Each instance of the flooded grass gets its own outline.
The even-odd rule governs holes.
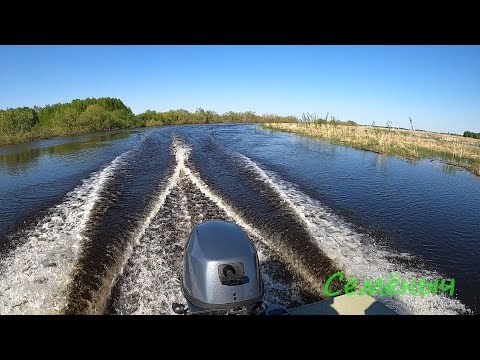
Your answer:
[[[375,152],[383,154],[397,156],[409,159],[419,159],[426,158],[442,160],[449,164],[464,168],[480,177],[480,140],[458,136],[424,131],[415,131],[367,126],[353,126],[307,123],[303,124],[295,123],[267,123],[261,125],[265,129],[288,132],[322,139],[334,144],[350,146],[356,148]]]

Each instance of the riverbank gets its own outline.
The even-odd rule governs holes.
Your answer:
[[[283,116],[272,114],[258,115],[251,111],[243,112],[236,112],[230,111],[221,115],[214,111],[198,108],[194,113],[181,109],[158,112],[151,109],[136,115],[120,99],[105,97],[98,98],[75,99],[68,103],[60,103],[52,105],[30,107],[9,108],[4,110],[0,109],[0,145],[14,144],[49,138],[107,131],[167,125],[228,123],[293,122],[297,120],[292,116]]]
[[[270,130],[288,132],[324,140],[334,144],[343,145],[387,155],[391,155],[414,160],[426,158],[441,160],[452,165],[461,167],[475,174],[480,176],[480,140],[458,136],[422,131],[415,131],[364,126],[347,126],[339,125],[306,123],[308,124],[290,123],[264,123],[261,128]]]
[[[184,121],[180,122],[172,123],[147,122],[144,124],[136,124],[129,127],[125,127],[102,130],[80,129],[69,130],[59,129],[37,129],[27,132],[19,132],[11,134],[5,133],[0,133],[0,146],[12,145],[30,142],[40,140],[45,140],[57,137],[65,137],[78,135],[99,134],[110,131],[132,130],[146,128],[181,125],[191,125],[236,124],[250,124],[253,122],[233,122],[227,121],[207,123],[205,122]]]

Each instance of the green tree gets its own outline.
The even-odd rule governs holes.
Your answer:
[[[480,139],[480,133],[476,133],[469,131],[465,131],[463,136],[466,137],[472,137],[470,138]]]
[[[4,111],[0,111],[0,130],[7,133],[12,134],[19,132],[27,132],[31,130],[38,121],[38,115],[34,110],[27,107],[22,107],[24,108],[8,109]]]
[[[89,131],[93,131],[112,130],[116,128],[110,112],[101,106],[97,104],[88,105],[84,112],[81,113],[76,120],[75,125],[79,128],[83,130]]]

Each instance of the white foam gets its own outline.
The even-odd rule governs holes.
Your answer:
[[[219,196],[197,175],[189,168],[187,166],[184,170],[186,174],[189,178],[205,196],[212,201],[232,219],[236,223],[245,230],[250,237],[255,237],[261,240],[264,245],[268,247],[272,251],[276,251],[278,255],[294,269],[297,274],[301,275],[304,281],[309,285],[312,290],[316,291],[318,295],[323,295],[323,290],[320,283],[313,278],[310,273],[300,261],[293,256],[288,248],[284,247],[281,243],[272,241],[269,236],[262,234],[246,221],[228,204]]]
[[[100,192],[107,181],[121,162],[126,152],[115,159],[103,169],[94,173],[73,190],[67,194],[63,202],[53,207],[45,217],[41,219],[33,229],[18,232],[17,236],[24,236],[28,239],[0,260],[0,314],[45,314],[60,313],[66,303],[66,289],[71,278],[71,273],[78,257],[81,244],[85,239],[83,233],[92,210],[95,205],[100,200]]]
[[[141,238],[132,251],[128,265],[128,275],[123,277],[118,285],[119,295],[115,300],[114,307],[117,314],[135,314],[139,315],[156,314],[173,314],[171,307],[172,302],[182,302],[181,286],[178,280],[179,271],[170,265],[167,257],[174,255],[171,248],[177,246],[183,247],[183,243],[189,235],[185,232],[190,228],[190,218],[186,206],[187,200],[185,195],[181,193],[174,203],[172,208],[165,214],[167,218],[162,218],[161,214],[157,214]],[[161,224],[164,220],[175,223],[177,231],[173,234],[165,229],[161,229]]]
[[[257,244],[257,249],[261,265],[272,258],[273,252],[271,245],[255,228],[244,220],[193,171],[186,164],[190,149],[176,139],[173,146],[176,157],[176,166],[166,185],[151,210],[149,215],[136,235],[135,241],[124,257],[122,269],[122,273],[128,269],[118,284],[119,296],[115,299],[114,308],[117,314],[173,314],[171,307],[172,302],[184,302],[179,279],[181,268],[173,268],[170,261],[166,261],[166,256],[173,256],[173,251],[166,249],[171,246],[183,247],[192,226],[191,218],[187,206],[188,200],[181,185],[180,179],[184,177],[189,181],[206,197],[225,214],[220,217],[234,222],[241,226]],[[274,274],[276,269],[272,268],[262,269],[265,286],[265,298],[271,305],[280,306],[286,303],[300,300],[290,284],[286,283]],[[179,193],[173,200],[173,207],[163,213],[159,213],[168,198],[175,189]],[[172,234],[161,226],[165,223],[175,222],[177,233]],[[277,252],[285,256],[286,252]]]
[[[135,236],[126,251],[117,277],[112,280],[111,287],[125,269],[127,261],[131,258],[134,264],[131,270],[135,275],[135,279],[131,278],[127,280],[128,284],[121,286],[121,293],[117,306],[121,309],[117,309],[120,313],[129,312],[129,306],[132,298],[136,298],[135,309],[130,313],[139,314],[172,313],[169,305],[174,301],[181,302],[180,287],[173,269],[167,266],[161,256],[152,257],[155,236],[149,234],[150,227],[154,230],[160,226],[152,221],[164,205],[167,198],[171,193],[173,189],[179,186],[180,177],[185,176],[205,194],[208,198],[216,203],[228,216],[253,235],[258,236],[254,228],[245,222],[219,197],[214,194],[205,183],[186,166],[191,149],[177,139],[173,140],[173,151],[175,155],[176,164],[172,174],[151,208],[149,213],[136,232]],[[188,221],[188,213],[179,218]],[[180,207],[185,211],[185,203]],[[183,203],[187,201],[186,197],[182,199]],[[186,230],[191,226],[184,226]]]
[[[153,220],[138,244],[134,247],[123,276],[117,285],[118,294],[112,306],[117,314],[135,314],[139,315],[158,314],[174,314],[171,308],[172,302],[184,303],[184,298],[181,292],[180,277],[182,270],[180,249],[184,248],[190,230],[193,225],[188,207],[188,200],[180,181],[177,186],[171,192],[169,201],[170,207],[159,212]],[[262,269],[265,288],[265,300],[272,306],[281,306],[292,301],[301,301],[292,289],[291,284],[287,284],[275,275],[276,268],[270,266]],[[272,252],[262,244],[258,244],[259,239],[252,238],[257,244],[257,250],[261,266],[271,258]],[[216,218],[231,221],[235,221],[222,211]],[[175,229],[173,233],[169,227],[163,229],[162,224],[170,224],[175,223]],[[191,210],[193,216],[197,216],[203,211],[195,208]],[[187,177],[184,173],[179,176]]]
[[[171,192],[178,184],[181,172],[185,167],[185,162],[188,157],[190,149],[181,145],[177,139],[174,139],[173,146],[173,150],[176,161],[176,165],[171,176],[169,177],[167,182],[153,203],[147,215],[137,230],[132,240],[128,245],[124,255],[119,262],[119,271],[117,276],[112,277],[109,288],[112,288],[119,274],[121,275],[129,258],[131,257],[134,247],[140,244],[140,241],[149,227],[152,221],[164,204],[166,199]]]
[[[409,254],[404,253],[400,254],[381,247],[366,235],[356,232],[351,225],[339,217],[318,201],[311,198],[297,189],[295,185],[282,179],[274,172],[263,169],[251,159],[241,154],[237,154],[239,158],[243,160],[247,167],[255,172],[259,178],[270,186],[300,218],[304,223],[321,250],[336,263],[339,268],[348,276],[355,277],[361,282],[368,278],[373,281],[379,277],[386,280],[391,273],[396,272],[401,279],[426,278],[424,279],[443,278],[439,274],[424,270],[406,268],[389,260],[397,258],[410,258]],[[442,294],[437,295],[415,296],[408,294],[402,296],[388,297],[378,297],[378,300],[393,308],[400,314],[456,314],[471,311],[457,299]]]

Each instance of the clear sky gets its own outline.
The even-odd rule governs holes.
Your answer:
[[[51,104],[79,98],[108,96],[121,98],[136,114],[149,109],[160,111],[182,108],[193,112],[199,107],[221,113],[229,111],[254,111],[259,114],[272,113],[301,117],[304,112],[316,113],[324,117],[327,112],[341,120],[352,120],[364,124],[385,125],[387,121],[392,121],[393,126],[409,127],[409,116],[413,120],[415,128],[430,130],[461,133],[465,130],[480,132],[480,46],[365,46],[361,45],[349,46],[129,46],[97,45],[93,46],[0,46],[0,108]]]

